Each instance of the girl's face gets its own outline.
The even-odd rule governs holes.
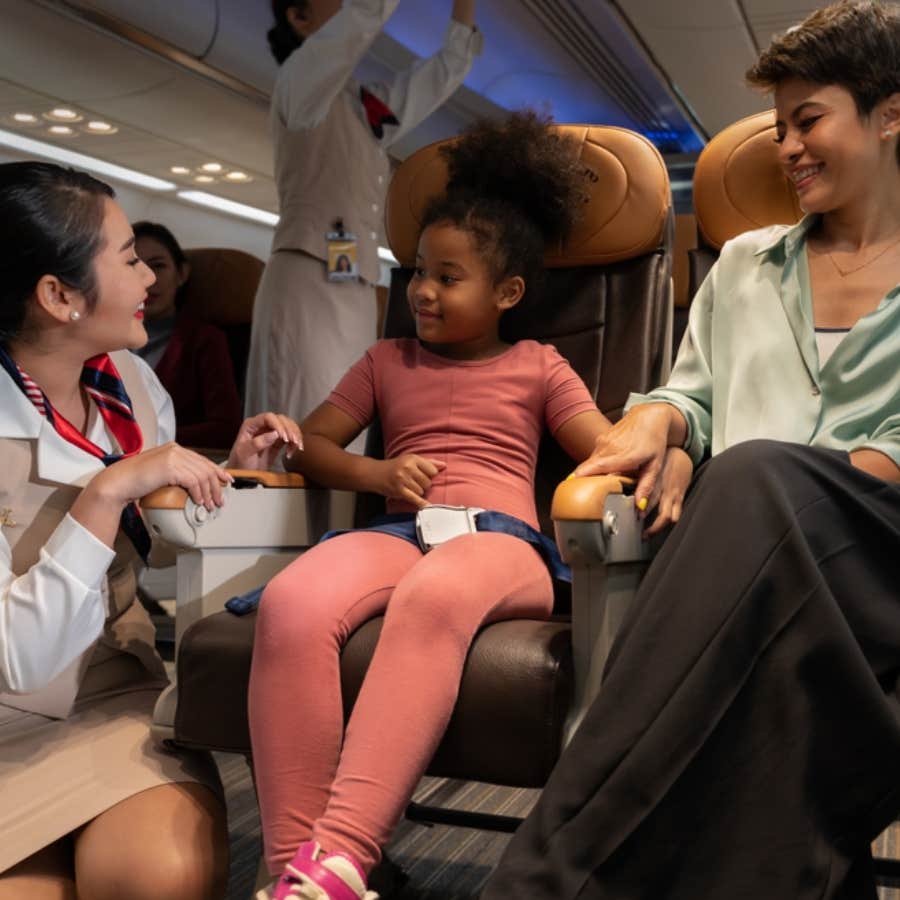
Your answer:
[[[498,323],[503,312],[518,302],[524,291],[524,282],[518,276],[495,284],[490,269],[476,248],[469,233],[450,224],[438,222],[427,227],[420,236],[415,269],[407,294],[419,339],[435,352],[445,356],[461,359],[484,358],[493,355],[505,346],[498,337]]]
[[[136,239],[135,250],[140,259],[150,268],[156,277],[155,283],[150,287],[145,305],[145,319],[151,321],[174,315],[176,298],[179,288],[186,282],[189,272],[188,265],[178,266],[170,252],[164,244],[149,236],[143,236]]]
[[[104,198],[105,212],[102,228],[102,245],[93,262],[97,291],[97,299],[93,309],[89,311],[83,295],[73,291],[70,305],[80,313],[80,319],[72,323],[71,333],[84,346],[85,358],[95,355],[125,348],[136,349],[146,344],[147,335],[143,325],[144,305],[148,288],[155,282],[154,274],[135,253],[133,233],[128,219],[120,207],[112,199]]]
[[[850,91],[836,85],[820,85],[793,77],[781,83],[775,88],[776,126],[779,142],[779,162],[797,192],[802,209],[806,212],[826,213],[844,209],[879,190],[879,173],[897,177],[894,143],[883,137],[886,104],[879,104],[868,117],[861,119]]]

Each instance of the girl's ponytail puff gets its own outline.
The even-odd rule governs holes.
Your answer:
[[[423,216],[423,228],[436,223],[447,223],[467,232],[492,272],[495,283],[512,276],[522,276],[526,286],[524,300],[502,317],[501,334],[507,339],[516,339],[533,303],[540,294],[543,278],[543,255],[546,244],[566,238],[586,199],[584,167],[580,163],[577,143],[550,129],[550,118],[528,110],[514,113],[502,121],[487,120],[476,123],[456,140],[440,148],[447,165],[449,177],[446,194],[433,200]]]

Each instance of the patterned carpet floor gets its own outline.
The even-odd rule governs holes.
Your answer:
[[[444,826],[428,826],[403,820],[388,850],[389,855],[406,873],[408,881],[391,895],[391,900],[474,900],[499,859],[509,839],[509,835]],[[228,802],[232,864],[227,900],[251,900],[261,851],[259,818],[249,771],[242,757],[226,754],[216,754]],[[427,778],[423,780],[414,799],[422,803],[515,816],[525,816],[536,800],[538,791],[506,788],[483,784]],[[876,855],[900,858],[900,826],[893,826],[874,843]],[[900,889],[881,888],[879,892],[880,900],[900,900]]]

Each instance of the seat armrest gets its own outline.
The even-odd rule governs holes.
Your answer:
[[[329,490],[307,487],[302,475],[242,470],[228,470],[234,478],[233,483],[224,488],[225,504],[210,511],[194,502],[182,488],[174,487],[162,488],[143,498],[140,505],[150,532],[176,547],[176,648],[184,632],[191,623],[222,608],[228,599],[264,584],[305,549],[314,544],[328,528]]]
[[[235,481],[224,488],[225,504],[210,511],[194,502],[182,487],[163,487],[149,494],[139,502],[151,533],[181,548],[272,547],[292,547],[307,546],[319,538],[313,523],[322,517],[314,514],[314,506],[327,504],[324,490],[307,488],[304,477],[298,474],[249,470],[229,469]]]
[[[567,479],[558,486],[554,495],[551,511],[558,546],[562,557],[572,567],[572,632],[574,675],[574,699],[564,733],[564,741],[570,739],[600,688],[606,660],[624,614],[633,597],[651,555],[647,542],[642,539],[643,524],[634,505],[633,481],[622,476],[606,475]]]

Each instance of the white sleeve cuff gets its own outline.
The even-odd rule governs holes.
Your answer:
[[[99,590],[108,569],[115,556],[115,551],[109,547],[73,518],[70,514],[66,514],[43,547],[44,552],[51,557],[56,564],[88,589]]]

